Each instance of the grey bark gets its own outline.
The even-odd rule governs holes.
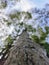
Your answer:
[[[49,65],[49,60],[47,56],[46,57],[46,52],[44,48],[43,48],[38,44],[34,42],[30,39],[28,34],[25,32],[23,32],[17,42],[15,46],[11,49],[10,50],[9,56],[6,61],[4,65]]]

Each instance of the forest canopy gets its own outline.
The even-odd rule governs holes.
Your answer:
[[[14,43],[22,32],[23,30],[28,29],[26,31],[28,32],[31,39],[35,42],[39,44],[45,48],[48,54],[49,54],[49,11],[48,7],[49,9],[49,4],[46,4],[44,8],[40,9],[36,8],[32,8],[32,9],[26,12],[24,11],[20,11],[14,10],[16,11],[11,11],[10,13],[6,13],[5,11],[4,17],[3,14],[4,12],[1,11],[1,14],[2,18],[0,20],[1,20],[1,24],[5,26],[5,28],[3,28],[3,31],[5,29],[5,31],[9,33],[6,34],[5,32],[6,35],[4,36],[7,37],[3,39],[3,45],[5,46],[1,47],[2,51],[0,52],[3,52],[3,50],[7,50],[6,51],[8,54],[7,49],[9,52],[9,50],[14,44]],[[6,8],[8,5],[7,1],[5,0],[4,1],[2,0],[0,5],[0,9],[3,9],[1,10],[5,9],[6,10]],[[9,30],[7,30],[8,28]],[[17,1],[16,0],[16,2],[17,2]],[[12,30],[10,30],[10,29],[11,29]],[[2,38],[1,37],[1,39],[2,39]],[[3,57],[4,57],[4,56],[3,55]]]

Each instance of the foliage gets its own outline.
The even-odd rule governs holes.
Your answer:
[[[11,45],[13,42],[13,40],[11,36],[10,35],[6,38],[5,43],[6,44]]]
[[[49,26],[45,26],[46,33],[49,34]]]
[[[8,27],[10,24],[11,26],[11,22],[7,22]]]
[[[35,35],[30,36],[33,38],[31,39],[37,43],[39,43],[40,42],[38,37],[39,36]]]
[[[9,17],[13,22],[15,22],[14,26],[15,25],[15,29],[16,29],[16,26],[19,26],[22,29],[23,27],[26,28],[28,32],[32,32],[32,34],[31,37],[34,42],[38,43],[38,44],[42,45],[46,50],[49,53],[49,44],[45,41],[47,36],[48,36],[49,33],[49,26],[47,26],[48,22],[47,20],[49,18],[49,11],[46,11],[46,8],[42,9],[41,11],[40,9],[35,9],[33,13],[34,15],[38,15],[35,17],[34,16],[32,17],[32,13],[29,12],[25,12],[23,11],[23,12],[19,12],[19,11],[15,12],[9,15]],[[8,36],[5,41],[5,47],[6,49],[10,49],[13,43],[14,40],[10,35]],[[36,26],[36,23],[38,23],[39,22],[39,25],[37,26],[37,28],[34,28],[32,25],[28,25],[28,24],[26,24],[26,21],[27,21],[32,18],[32,21],[34,21],[35,24]],[[5,7],[7,6],[7,2],[2,2],[2,6]],[[9,26],[10,25],[13,23],[9,21],[6,21],[7,24]],[[18,22],[20,22],[20,20],[24,17],[23,21],[21,21],[21,23],[16,24],[17,21],[18,20]],[[16,33],[19,33],[20,32],[20,29],[16,30]],[[14,19],[16,19],[16,21],[13,21]],[[42,26],[44,26],[44,30],[43,29]],[[37,31],[38,35],[36,34]],[[44,21],[44,24],[43,24],[43,21]],[[41,27],[40,24],[42,24]],[[45,14],[47,14],[45,15]],[[44,31],[44,30],[46,30]],[[35,33],[33,34],[33,33]],[[33,18],[34,18],[34,19]],[[39,26],[39,27],[38,26]]]
[[[45,40],[47,36],[47,31],[46,33],[42,31],[43,32],[39,32],[41,33],[39,38],[38,35],[32,35],[31,37],[33,41],[39,44],[45,48],[48,54],[49,54],[49,45]]]
[[[4,1],[2,0],[1,3],[1,7],[4,8],[7,6],[7,1],[6,0]]]
[[[47,42],[46,44],[45,42],[44,47],[48,53],[49,55],[49,44]]]
[[[27,18],[28,15],[28,19],[32,18],[32,17],[31,13],[27,12],[26,11],[27,15],[25,18]]]
[[[18,12],[14,14],[10,14],[11,19],[18,18],[16,19],[20,19],[20,12]]]

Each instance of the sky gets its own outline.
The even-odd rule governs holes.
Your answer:
[[[49,0],[21,0],[20,5],[22,10],[27,11],[27,9],[30,9],[35,7],[39,8],[43,8],[47,2],[48,4],[49,2]]]
[[[18,3],[15,2],[15,0],[11,0],[11,1],[10,0],[7,0],[8,1],[8,4],[6,8],[2,10],[2,9],[0,9],[0,18],[2,20],[2,16],[3,18],[7,19],[7,17],[6,14],[8,14],[11,13],[11,11],[14,11],[14,10],[22,10],[22,11],[28,11],[30,9],[35,7],[37,7],[37,8],[43,8],[46,3],[49,3],[49,0],[21,0],[20,3],[19,2]],[[4,25],[4,26],[2,25],[2,26],[0,26],[0,34],[2,34],[3,33],[3,30],[2,29],[5,29],[5,34],[4,34],[5,35],[6,33],[8,34],[11,34],[12,31],[13,31],[14,28],[13,26],[9,28],[9,27],[6,26]],[[0,24],[2,24],[1,21]],[[7,33],[9,31],[11,32]],[[9,30],[7,31],[7,30]],[[7,31],[7,32],[6,32]]]
[[[30,9],[35,7],[39,8],[43,8],[46,3],[49,3],[49,0],[20,0],[20,4],[19,2],[13,6],[12,4],[16,2],[12,1],[14,2],[10,2],[9,0],[8,4],[9,6],[7,7],[8,11],[10,7],[10,10],[16,9],[24,11],[28,11]]]
[[[49,0],[26,0],[30,3],[32,4],[29,4],[33,6],[34,4],[34,6],[39,8],[43,8],[46,3],[49,3]]]

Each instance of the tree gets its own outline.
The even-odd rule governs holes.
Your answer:
[[[11,48],[13,49],[10,49],[9,57],[7,59],[4,65],[49,65],[49,60],[47,56],[46,57],[46,53],[42,47],[38,44],[32,41],[29,37],[29,36],[26,31],[23,31],[18,40],[16,45],[13,47]]]
[[[12,25],[14,28],[13,30],[11,35],[10,33],[4,41],[4,45],[5,44],[3,49],[6,50],[8,50],[9,52],[9,50],[13,45],[14,41],[16,40],[19,35],[20,37],[20,35],[24,29],[27,29],[27,32],[29,32],[31,39],[37,43],[38,43],[43,46],[44,46],[44,47],[49,55],[49,50],[48,52],[49,48],[49,44],[46,44],[49,42],[46,42],[46,38],[48,37],[49,31],[48,21],[49,17],[49,9],[48,11],[47,7],[49,7],[49,5],[46,5],[46,8],[41,9],[42,10],[35,8],[35,10],[34,8],[32,12],[32,9],[30,13],[30,11],[26,12],[22,11],[17,11],[11,12],[7,17],[9,18],[7,19],[6,20],[4,16],[3,19],[2,19],[5,24],[6,22],[6,25],[9,29]],[[7,4],[6,0],[0,3],[3,3],[1,5],[3,9],[6,8]],[[29,21],[32,20],[32,25],[26,23]],[[33,27],[37,24],[35,23],[38,23],[36,27]],[[33,17],[31,16],[34,15]],[[5,16],[6,16],[6,15],[5,14]],[[30,33],[31,33],[31,34],[30,35]]]

